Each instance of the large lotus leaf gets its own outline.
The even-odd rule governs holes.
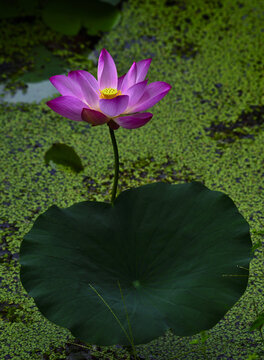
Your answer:
[[[50,0],[44,3],[42,13],[42,17],[44,21],[48,26],[54,30],[66,35],[76,35],[79,31],[81,27],[80,13],[79,8],[75,3],[74,1],[66,0],[58,0],[54,1]]]
[[[96,35],[100,31],[110,31],[111,29],[116,27],[119,22],[121,18],[121,12],[115,7],[107,3],[97,2],[86,3],[86,10],[82,14],[82,24],[90,35]]]
[[[41,313],[51,321],[70,330],[74,336],[85,342],[99,345],[130,344],[116,319],[91,286],[100,294],[119,319],[127,333],[129,333],[124,306],[118,284],[119,280],[130,321],[135,344],[146,343],[162,335],[169,327],[177,336],[190,336],[214,326],[238,300],[245,291],[248,280],[248,271],[240,267],[249,268],[251,244],[249,226],[229,197],[221,192],[210,190],[198,182],[182,184],[155,183],[124,191],[116,199],[113,206],[109,203],[85,201],[63,209],[53,206],[38,217],[31,230],[24,238],[21,247],[20,259],[22,284],[35,301]]]

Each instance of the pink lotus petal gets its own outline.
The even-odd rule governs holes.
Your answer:
[[[121,87],[121,91],[122,93],[126,93],[126,90],[132,86],[136,83],[136,78],[137,74],[136,63],[134,62],[127,73],[126,74],[123,80]]]
[[[146,87],[147,83],[148,80],[146,80],[135,84],[129,88],[126,92],[126,96],[127,94],[129,97],[129,101],[127,109],[126,108],[125,113],[131,113],[130,108],[134,106],[139,101],[143,94]]]
[[[124,75],[118,78],[118,81],[117,90],[120,90],[123,82],[123,80],[126,74],[124,74]]]
[[[88,72],[81,70],[77,70],[79,71],[71,71],[69,74],[70,79],[74,82],[78,84],[81,90],[82,96],[79,98],[83,101],[88,104],[90,108],[97,110],[99,110],[99,95],[96,91],[100,92],[99,91],[99,87],[96,79]]]
[[[147,74],[150,64],[152,60],[150,57],[149,59],[145,59],[140,61],[136,63],[137,73],[137,75],[136,82],[140,82],[144,80]]]
[[[83,121],[85,121],[89,123],[93,126],[101,125],[105,123],[109,120],[105,115],[98,111],[93,110],[84,108],[82,111],[81,116]]]
[[[82,76],[86,79],[90,86],[91,87],[95,90],[93,91],[99,92],[99,87],[98,82],[92,74],[86,71],[82,70],[78,70],[76,71],[72,71],[69,73],[69,77],[76,81],[79,79],[77,78],[76,80],[75,75],[77,74]]]
[[[141,98],[138,103],[131,107],[131,111],[136,112],[144,111],[152,107],[153,106],[165,96],[171,88],[171,87],[172,86],[165,82],[164,82],[159,81],[148,84],[146,87],[142,97]]]
[[[100,90],[102,90],[105,88],[112,88],[116,89],[118,80],[117,71],[115,63],[113,59],[106,49],[102,49],[102,50],[99,57],[97,74],[98,82]]]
[[[83,108],[87,108],[88,106],[80,100],[75,97],[71,96],[62,96],[51,100],[46,103],[52,110],[65,117],[75,121],[82,121],[81,113],[82,113]]]
[[[66,96],[71,96],[80,97],[81,95],[81,91],[79,85],[76,83],[70,78],[65,75],[56,75],[49,78],[49,79],[53,86],[58,90],[61,95]]]
[[[127,107],[129,99],[130,98],[126,95],[121,95],[111,99],[100,99],[99,102],[100,108],[103,113],[110,117],[117,116],[124,112]]]
[[[129,129],[133,129],[141,127],[144,125],[152,118],[153,114],[149,113],[137,113],[139,114],[135,114],[126,116],[121,116],[113,119],[115,122],[124,128]]]

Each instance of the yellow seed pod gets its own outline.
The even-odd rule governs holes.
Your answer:
[[[115,97],[120,95],[121,93],[121,91],[113,88],[106,88],[102,90],[100,90],[101,95],[100,97],[104,99],[110,99],[115,98]]]

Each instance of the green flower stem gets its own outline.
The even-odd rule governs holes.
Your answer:
[[[114,153],[115,159],[115,171],[113,187],[112,192],[111,203],[113,207],[113,205],[116,195],[118,181],[119,169],[119,158],[117,145],[114,133],[114,130],[109,127],[109,129],[112,142],[113,146]]]

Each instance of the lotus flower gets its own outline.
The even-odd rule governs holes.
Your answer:
[[[127,73],[118,78],[115,62],[106,49],[102,49],[99,57],[97,74],[98,80],[88,72],[83,70],[72,71],[67,75],[56,75],[51,77],[50,80],[54,87],[63,95],[46,103],[52,110],[65,117],[75,121],[86,121],[94,126],[108,123],[109,127],[115,130],[120,126],[128,129],[132,129],[140,127],[144,125],[152,118],[153,114],[145,111],[153,106],[165,96],[172,87],[166,82],[159,81],[148,84],[145,78],[152,59],[145,59],[138,62],[134,62]]]

